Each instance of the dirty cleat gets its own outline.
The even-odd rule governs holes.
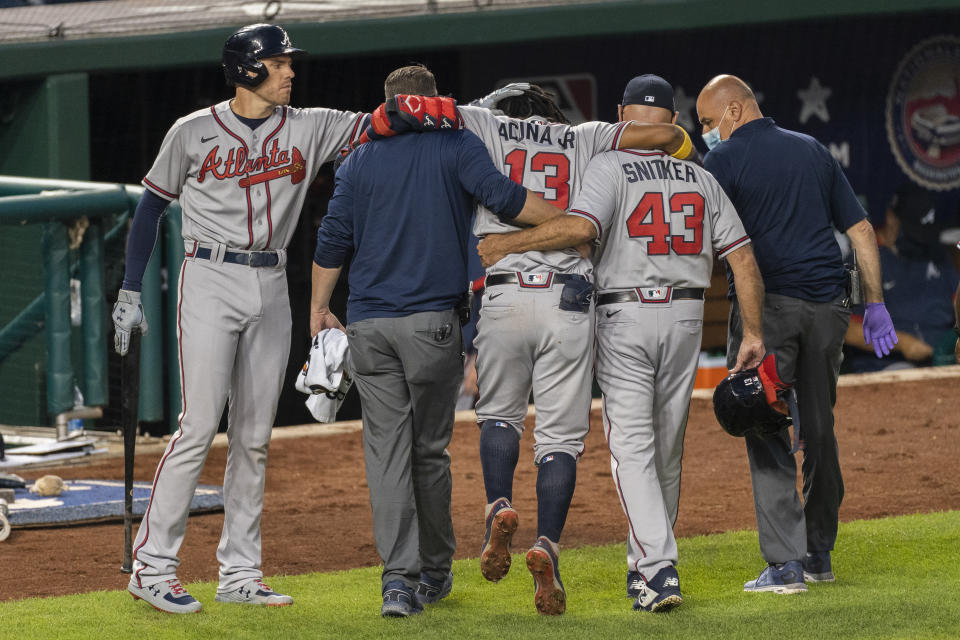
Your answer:
[[[511,558],[510,551],[512,538],[518,526],[518,514],[506,498],[500,498],[488,506],[486,518],[486,531],[480,557],[480,564],[481,572],[485,579],[492,582],[497,582],[507,575],[511,564]]]
[[[808,552],[803,561],[803,574],[806,582],[835,582],[835,577],[832,571],[830,551],[820,551],[816,552]]]
[[[135,600],[143,600],[158,610],[169,613],[178,614],[199,613],[203,606],[187,592],[180,583],[178,579],[174,578],[152,585],[140,588],[134,580],[130,581],[127,588]]]
[[[769,564],[761,573],[757,579],[745,583],[744,592],[772,592],[782,594],[792,594],[808,591],[805,583],[801,563],[798,559],[790,562],[778,564]]]
[[[669,611],[682,604],[683,600],[679,585],[679,576],[674,566],[661,568],[650,581],[644,582],[642,577],[637,599],[633,606],[633,610],[640,610],[657,613],[663,613]]]
[[[435,603],[449,595],[452,589],[453,577],[452,571],[447,573],[443,580],[434,579],[425,573],[421,573],[419,582],[416,589],[415,596],[421,605]]]
[[[396,580],[385,584],[383,591],[383,601],[381,612],[381,617],[406,617],[422,613],[423,607],[415,596],[414,591],[402,581]]]
[[[544,536],[540,536],[534,545],[526,554],[526,564],[535,581],[535,604],[539,613],[545,615],[560,615],[564,613],[566,606],[565,591],[558,571],[558,546]]]
[[[215,598],[216,602],[272,606],[288,606],[293,604],[293,597],[275,592],[260,579],[252,579],[234,590],[227,592],[218,592]]]

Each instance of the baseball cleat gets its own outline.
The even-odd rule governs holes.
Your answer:
[[[163,612],[177,614],[199,613],[202,608],[201,603],[192,597],[180,583],[178,579],[174,578],[156,584],[143,587],[139,587],[133,579],[129,583],[127,589],[135,600],[143,600],[158,610]]]
[[[512,538],[518,527],[518,514],[506,498],[501,498],[487,506],[486,527],[484,542],[481,550],[480,561],[481,572],[485,579],[492,582],[497,582],[507,575],[511,564],[511,546]]]
[[[803,574],[806,582],[835,582],[835,577],[831,568],[831,560],[830,551],[821,551],[817,552],[808,552],[803,560]]]
[[[644,585],[644,581],[640,573],[636,571],[632,571],[628,570],[627,575],[627,596],[634,600],[639,596],[641,589]]]
[[[658,613],[663,613],[669,611],[682,604],[683,600],[679,585],[679,576],[674,566],[661,568],[650,581],[645,581],[641,578],[636,602],[635,602],[632,609]]]
[[[540,536],[534,545],[526,554],[526,564],[535,581],[535,604],[539,613],[545,615],[560,615],[565,612],[566,604],[565,591],[558,571],[558,546],[544,536]]]
[[[415,597],[422,605],[435,603],[449,595],[452,589],[453,575],[451,570],[442,580],[434,579],[425,573],[421,573],[419,582],[415,592]]]
[[[226,592],[218,592],[215,598],[216,602],[271,606],[276,607],[293,605],[293,597],[274,591],[260,579],[252,579],[234,590]]]
[[[757,579],[745,583],[744,592],[770,592],[782,594],[792,594],[808,591],[805,583],[801,563],[798,559],[790,562],[775,564],[769,564],[761,573]]]
[[[384,586],[381,613],[381,617],[406,617],[422,613],[423,607],[415,596],[414,591],[403,582],[398,580],[389,582]]]

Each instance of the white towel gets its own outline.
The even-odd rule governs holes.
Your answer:
[[[307,359],[296,379],[296,390],[310,395],[305,403],[317,422],[333,422],[347,392],[354,382],[349,373],[348,343],[345,333],[338,329],[325,329],[314,336]]]

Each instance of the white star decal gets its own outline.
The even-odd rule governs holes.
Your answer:
[[[826,105],[826,100],[832,95],[832,90],[828,88],[821,86],[819,79],[814,75],[811,80],[808,88],[797,91],[797,96],[802,102],[799,118],[800,124],[804,123],[813,116],[817,116],[825,123],[830,121],[829,113]]]

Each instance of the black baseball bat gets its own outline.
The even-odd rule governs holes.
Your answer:
[[[124,538],[123,559],[121,573],[132,573],[132,563],[133,481],[135,446],[138,428],[139,388],[140,342],[141,337],[138,328],[131,331],[127,354],[122,357],[121,374],[121,425],[124,443]]]

